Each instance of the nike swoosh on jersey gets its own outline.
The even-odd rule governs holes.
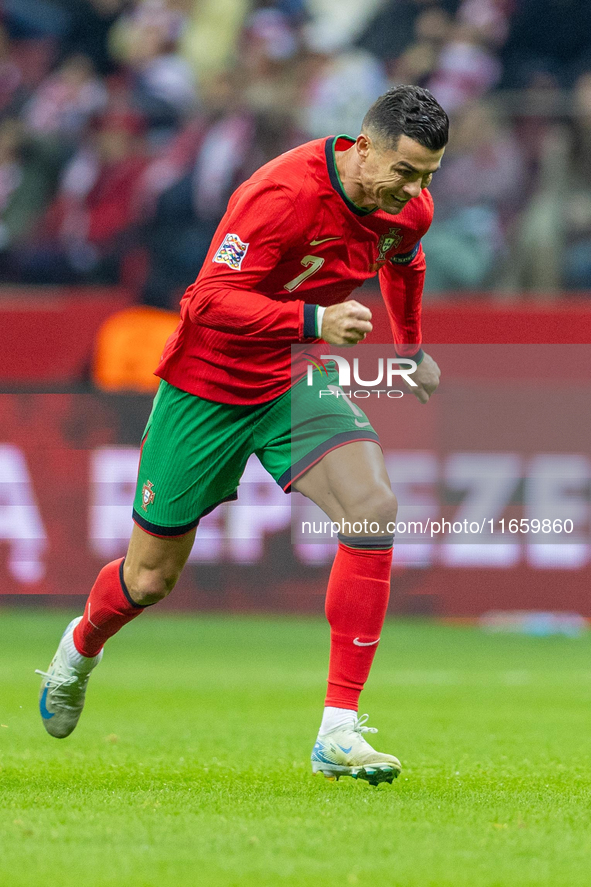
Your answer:
[[[325,242],[337,240],[341,239],[340,236],[330,236],[332,237],[323,238],[323,239],[309,241],[311,246],[316,246],[321,244]]]
[[[361,422],[357,419],[355,419],[355,425],[360,428],[362,428],[366,427],[370,425],[370,421],[365,422]]]
[[[374,641],[370,642],[361,642],[357,636],[353,641],[353,644],[359,646],[371,646],[376,644],[379,643],[380,638]]]

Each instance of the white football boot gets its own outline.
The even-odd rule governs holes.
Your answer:
[[[48,733],[57,738],[64,738],[70,735],[78,723],[84,704],[86,690],[91,671],[101,661],[103,650],[96,657],[88,658],[76,665],[72,664],[68,656],[68,649],[74,649],[72,638],[73,630],[82,617],[77,617],[67,627],[47,672],[36,670],[43,678],[40,691],[39,706],[43,724]]]
[[[397,757],[375,751],[364,737],[363,733],[378,733],[377,729],[365,726],[369,716],[365,714],[351,723],[334,729],[324,734],[319,734],[311,756],[313,774],[321,773],[328,779],[334,780],[346,775],[367,781],[372,785],[378,785],[381,781],[390,783],[401,773],[401,765]]]

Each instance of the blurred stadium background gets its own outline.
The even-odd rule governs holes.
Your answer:
[[[231,191],[266,160],[308,139],[342,131],[356,135],[365,109],[390,85],[412,82],[430,88],[452,118],[452,136],[442,169],[433,185],[436,219],[424,242],[428,263],[425,303],[426,344],[554,343],[557,378],[563,371],[564,344],[591,343],[591,5],[585,0],[263,0],[0,0],[0,593],[5,604],[24,606],[74,604],[84,596],[102,563],[125,552],[139,441],[156,381],[151,374],[164,339],[175,325],[179,297],[196,275]],[[331,546],[291,544],[289,501],[253,461],[249,466],[239,504],[222,507],[203,522],[189,568],[163,609],[321,613]],[[472,618],[492,609],[569,610],[591,617],[589,545],[543,547],[512,540],[510,546],[400,546],[391,612]],[[590,468],[583,436],[570,434],[580,400],[560,414],[561,395],[538,405],[529,431],[514,439],[510,432],[523,406],[514,398],[492,435],[485,422],[469,441],[421,424],[387,445],[394,477],[409,502],[433,509],[444,482],[463,490],[453,468],[458,451],[488,452],[521,461],[559,453],[576,494],[579,523],[588,533]],[[361,294],[377,315],[373,343],[390,340],[376,287]],[[460,417],[461,381],[450,362],[449,396]],[[568,492],[554,490],[557,517],[568,517]],[[489,405],[506,390],[498,377],[488,378]],[[554,436],[540,437],[541,417],[553,416]],[[503,508],[519,502],[519,489],[508,492]],[[540,383],[529,371],[530,391]]]

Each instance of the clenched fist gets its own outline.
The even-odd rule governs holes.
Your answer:
[[[416,371],[412,374],[412,378],[416,385],[412,387],[408,386],[404,380],[403,381],[406,386],[422,404],[426,404],[439,385],[441,373],[439,366],[429,354],[425,353],[422,361],[419,365]]]
[[[321,337],[328,343],[335,345],[345,345],[356,344],[364,339],[368,333],[372,331],[371,316],[371,310],[354,300],[349,300],[326,308],[322,321]]]

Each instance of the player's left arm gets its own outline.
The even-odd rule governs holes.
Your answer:
[[[379,275],[381,290],[388,312],[397,354],[402,357],[411,357],[418,363],[418,367],[412,378],[417,386],[409,388],[421,403],[426,403],[439,385],[440,371],[436,361],[422,349],[421,310],[426,263],[420,240],[408,253],[392,257],[381,269]]]

